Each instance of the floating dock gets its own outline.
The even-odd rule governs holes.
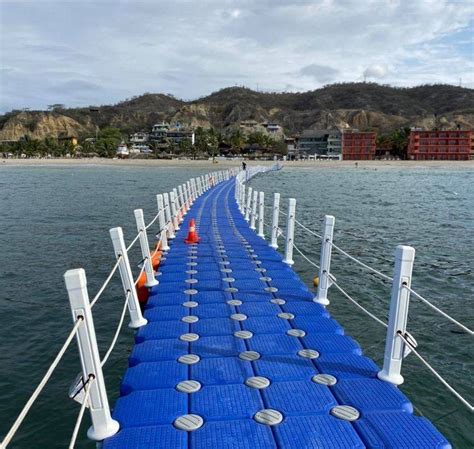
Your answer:
[[[231,178],[206,191],[195,200],[161,261],[157,278],[159,285],[153,287],[144,314],[148,322],[137,331],[135,344],[121,386],[121,395],[113,408],[113,417],[120,425],[119,432],[103,441],[103,449],[362,449],[449,449],[450,444],[427,419],[413,415],[413,405],[396,386],[376,378],[380,368],[364,355],[358,343],[349,337],[323,306],[312,301],[314,296],[277,251],[251,229],[238,207],[234,194],[235,180]],[[201,242],[189,245],[184,242],[193,217]]]

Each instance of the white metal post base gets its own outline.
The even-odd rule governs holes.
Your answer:
[[[88,432],[89,438],[96,441],[100,441],[117,433],[119,429],[119,423],[111,417],[107,394],[97,342],[94,325],[87,288],[87,281],[84,269],[67,270],[64,276],[65,281],[72,313],[73,321],[76,322],[79,316],[83,316],[83,323],[78,328],[76,335],[81,363],[83,379],[89,378],[90,374],[94,376],[94,381],[90,384],[89,407],[91,417],[92,425]]]
[[[92,426],[88,429],[87,434],[88,438],[94,441],[101,441],[114,435],[120,430],[120,426],[118,422],[112,419],[108,424],[107,427],[97,430]]]
[[[399,385],[403,383],[404,379],[401,373],[403,359],[408,353],[404,341],[400,338],[399,333],[405,334],[408,316],[410,293],[404,286],[411,287],[411,282],[415,251],[412,247],[400,245],[396,248],[395,257],[395,266],[392,287],[388,326],[387,331],[385,348],[383,368],[377,375],[378,378],[395,385]]]
[[[288,213],[286,234],[285,257],[283,261],[286,264],[290,266],[294,264],[293,255],[294,230],[295,224],[296,199],[290,197],[288,205]]]
[[[274,193],[273,215],[272,220],[271,242],[269,246],[274,249],[278,249],[278,243],[277,241],[278,237],[279,211],[280,193]]]
[[[116,257],[121,257],[119,264],[119,270],[122,282],[124,293],[128,299],[127,299],[131,322],[129,323],[129,327],[135,329],[146,325],[148,321],[142,315],[131,270],[125,243],[124,241],[122,228],[116,227],[109,230],[113,245]]]
[[[328,299],[328,289],[332,284],[330,272],[332,249],[332,244],[335,220],[334,216],[326,215],[323,222],[323,227],[321,249],[320,260],[319,283],[316,297],[312,300],[315,302],[326,307],[330,302]]]

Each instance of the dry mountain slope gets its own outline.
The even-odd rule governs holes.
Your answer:
[[[163,120],[173,123],[179,122],[184,126],[212,126],[226,133],[238,128],[240,121],[252,119],[260,122],[268,120],[282,124],[288,134],[293,134],[309,128],[346,127],[357,127],[363,130],[373,129],[381,133],[389,132],[402,126],[420,126],[424,128],[455,128],[458,124],[465,128],[474,129],[474,90],[460,87],[444,85],[421,86],[410,88],[397,88],[370,83],[332,84],[317,90],[299,93],[281,93],[259,92],[240,87],[227,88],[190,102],[186,102],[164,94],[146,94],[109,106],[100,106],[94,112],[87,108],[70,108],[53,113],[35,112],[9,113],[0,118],[0,140],[17,139],[26,134],[34,138],[43,138],[49,135],[56,136],[60,133],[82,136],[91,135],[98,125],[101,129],[107,126],[119,127],[126,133],[142,129],[150,129],[154,123]]]

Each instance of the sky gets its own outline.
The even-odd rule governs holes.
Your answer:
[[[240,85],[262,91],[307,91],[337,82],[368,81],[399,86],[445,83],[474,88],[474,1],[430,0],[240,0],[159,0],[141,1],[75,0],[48,1],[0,0],[0,112],[23,108],[46,109],[50,104],[60,103],[72,107],[115,103],[145,92],[168,93],[186,100],[195,99],[225,87]]]

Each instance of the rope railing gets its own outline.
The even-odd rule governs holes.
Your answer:
[[[332,242],[330,242],[333,248],[340,253],[353,261],[361,266],[377,275],[383,279],[389,281],[394,280],[389,276],[388,276],[376,269],[366,264],[355,257],[351,255],[338,246]],[[324,239],[322,235],[310,229],[298,220],[295,217],[294,221],[297,225],[310,234],[316,237],[321,240]],[[279,213],[286,217],[289,215],[280,208]]]
[[[129,252],[130,250],[135,244],[139,239],[141,234],[142,234],[143,230],[140,230],[135,237],[131,242],[126,248],[126,251]]]
[[[111,271],[102,285],[99,290],[94,297],[90,304],[90,307],[93,308],[105,290],[107,286],[111,280],[118,267],[119,267],[122,256],[119,256],[117,259],[115,264]]]
[[[147,261],[146,259],[141,262],[143,262],[140,270],[136,278],[134,283],[135,287],[136,287],[139,281],[141,276],[145,270]]]
[[[103,367],[106,363],[112,352],[115,346],[122,328],[123,324],[126,314],[128,301],[131,293],[129,292],[128,292],[125,299],[124,304],[118,325],[114,334],[114,336],[109,347],[101,361],[101,366]]]
[[[161,233],[175,224],[174,220],[185,212],[197,197],[212,187],[236,174],[233,170],[216,172],[188,181],[179,187],[180,195],[174,190],[173,203],[166,202],[165,209],[161,208],[146,227],[143,218],[143,210],[137,209],[135,215],[139,231],[129,245],[125,245],[121,228],[111,228],[110,232],[116,256],[116,262],[92,300],[89,300],[85,273],[83,269],[69,270],[65,275],[66,286],[73,315],[77,317],[68,336],[41,380],[29,398],[0,445],[0,449],[6,449],[15,435],[33,405],[45,387],[75,337],[77,338],[81,354],[86,353],[87,357],[80,356],[83,372],[90,372],[87,381],[82,380],[83,385],[72,397],[84,390],[81,407],[77,417],[68,449],[73,449],[76,443],[83,418],[92,394],[99,405],[92,417],[92,425],[100,428],[107,421],[112,425],[108,430],[110,436],[118,430],[119,424],[110,417],[110,411],[103,380],[102,368],[107,362],[117,343],[125,318],[130,301],[134,302],[135,307],[130,306],[131,327],[137,328],[147,323],[141,314],[135,289],[150,260],[161,250]],[[119,267],[123,286],[127,292],[117,327],[110,344],[101,361],[99,358],[97,344],[90,313],[92,309],[101,297]],[[146,249],[148,244],[146,232],[165,212],[170,218],[163,220],[164,226],[159,232],[158,244],[152,254]],[[143,262],[135,282],[132,277],[128,253],[139,239],[142,248]],[[95,380],[97,388],[90,389]],[[78,332],[82,322],[85,327]],[[147,271],[147,276],[151,273]]]
[[[402,365],[399,361],[412,352],[436,377],[440,382],[472,412],[473,408],[472,404],[457,391],[416,351],[417,344],[413,337],[406,331],[410,298],[410,294],[468,334],[473,335],[474,331],[463,324],[442,310],[410,287],[411,282],[415,251],[412,247],[400,245],[396,247],[395,256],[394,276],[390,276],[362,261],[333,243],[334,227],[335,218],[330,215],[324,215],[322,235],[312,230],[295,218],[295,209],[296,199],[290,198],[288,202],[288,208],[283,211],[280,206],[280,195],[275,193],[273,207],[269,206],[265,210],[273,210],[273,224],[264,222],[264,226],[272,229],[272,247],[277,248],[275,229],[283,234],[282,230],[278,226],[279,217],[286,217],[287,223],[287,229],[284,263],[293,264],[292,256],[294,250],[309,264],[319,269],[319,278],[318,291],[314,301],[324,306],[329,305],[327,293],[329,287],[334,286],[341,294],[361,311],[382,326],[387,329],[383,369],[379,373],[378,378],[398,386],[403,378],[400,373]],[[383,280],[392,283],[391,299],[388,323],[371,312],[337,283],[330,270],[332,250],[336,251]],[[313,261],[294,243],[294,230],[295,224],[301,228],[307,233],[321,240],[320,265]],[[242,194],[237,196],[241,211],[245,212],[245,219],[249,221],[255,213],[255,190],[250,191],[253,195],[253,204],[249,188],[248,194],[241,188]],[[398,336],[405,344],[400,346]],[[251,210],[249,205],[253,206]]]
[[[470,329],[437,307],[425,298],[412,289],[406,285],[403,285],[403,288],[409,291],[413,295],[436,312],[444,317],[470,335],[474,335],[474,331]]]
[[[393,278],[389,276],[366,264],[350,254],[343,250],[332,242],[329,242],[334,249],[351,260],[370,271],[382,278],[388,281],[393,281]]]
[[[148,230],[156,221],[159,217],[161,213],[161,211],[159,211],[151,221],[148,225],[145,226],[145,230]]]
[[[84,386],[84,395],[82,404],[76,420],[71,439],[69,444],[68,449],[74,449],[77,438],[80,428],[84,415],[86,407],[88,406],[90,391],[91,386],[95,379],[91,373],[89,377]]]
[[[387,323],[386,323],[370,312],[358,302],[353,298],[341,287],[335,281],[333,277],[331,277],[331,281],[334,286],[339,290],[344,297],[350,301],[367,315],[375,321],[377,322],[386,328],[388,327]]]
[[[311,230],[304,225],[295,218],[295,223],[310,234],[316,237],[321,240],[322,240],[323,237],[319,234],[314,231]]]
[[[443,385],[455,396],[472,412],[474,411],[474,406],[467,400],[455,389],[435,370],[423,356],[417,352],[415,347],[412,344],[401,331],[398,331],[397,334],[410,349],[413,354],[424,364]]]
[[[84,319],[82,316],[78,316],[76,321],[67,338],[40,382],[30,397],[17,418],[0,445],[0,449],[6,449],[31,408],[42,391],[52,375],[65,353],[71,343]]]
[[[311,260],[298,248],[296,244],[293,243],[293,246],[298,253],[309,263],[313,266],[317,268],[318,269],[320,269],[320,266]]]
[[[335,278],[328,273],[323,271],[323,275],[327,276],[331,284],[335,286],[345,297],[371,318],[383,326],[387,328],[388,327],[386,323],[374,315],[361,305],[353,298],[341,287],[336,283]],[[319,269],[321,267],[313,261],[308,257],[293,243],[293,246],[298,253],[309,263]]]

